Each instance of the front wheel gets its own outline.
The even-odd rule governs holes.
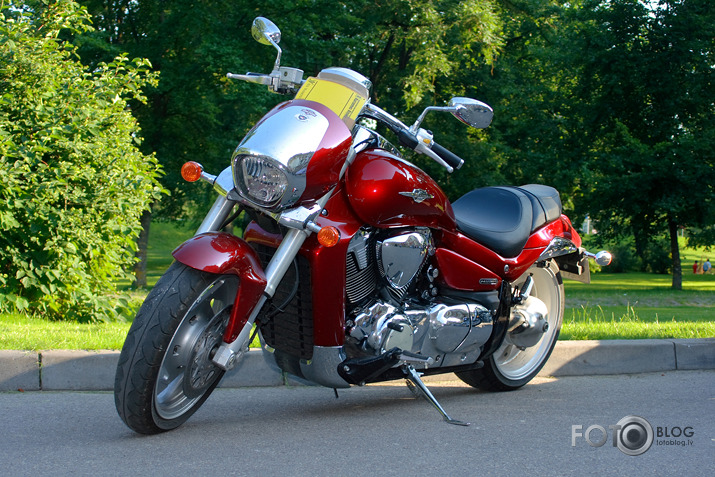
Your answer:
[[[203,403],[218,384],[225,372],[212,362],[213,354],[221,342],[237,292],[239,277],[232,275],[217,275],[199,271],[175,262],[160,279],[147,297],[133,322],[120,355],[115,380],[115,404],[120,417],[134,431],[144,434],[153,434],[173,429],[185,422]]]
[[[562,325],[565,299],[563,283],[557,265],[550,261],[543,264],[532,266],[515,284],[516,288],[521,286],[530,274],[535,284],[529,297],[523,304],[512,307],[509,330],[500,348],[484,361],[484,367],[480,369],[456,373],[461,380],[470,385],[488,391],[506,391],[518,389],[526,384],[536,376],[548,359],[555,345]],[[518,326],[520,321],[529,322],[531,327]]]

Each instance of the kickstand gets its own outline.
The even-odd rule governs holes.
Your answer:
[[[415,369],[411,366],[404,366],[403,371],[405,372],[407,381],[415,387],[413,387],[408,385],[414,394],[415,390],[419,391],[423,397],[437,409],[447,423],[455,425],[465,426],[469,426],[469,423],[453,419],[448,415],[429,390],[423,382]]]

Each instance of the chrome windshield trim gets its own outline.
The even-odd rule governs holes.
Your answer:
[[[294,174],[305,174],[305,169],[327,131],[329,126],[329,120],[319,112],[306,106],[288,106],[283,109],[264,119],[250,132],[238,147],[234,155],[258,155],[268,157],[283,165],[287,170]],[[280,140],[276,140],[276,134],[280,134]]]
[[[222,171],[215,179],[213,183],[214,188],[220,195],[225,196],[234,188],[234,184],[232,170],[231,165]]]
[[[306,106],[289,105],[265,118],[250,131],[239,145],[232,157],[232,167],[233,179],[238,193],[254,206],[263,206],[275,211],[289,207],[298,200],[305,190],[308,164],[317,150],[330,125],[329,120],[319,112]],[[262,204],[250,195],[244,180],[243,160],[250,157],[255,158],[282,172],[287,182],[283,195],[273,203]],[[276,134],[280,134],[280,140],[276,140]]]

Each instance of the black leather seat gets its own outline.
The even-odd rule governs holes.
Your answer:
[[[522,250],[530,234],[538,228],[559,218],[562,212],[562,207],[558,191],[552,187],[535,184],[530,184],[520,187],[489,187],[473,190],[453,203],[453,207],[458,228],[467,236],[495,251],[504,257],[516,257]]]

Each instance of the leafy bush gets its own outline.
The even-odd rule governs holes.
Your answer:
[[[643,253],[643,264],[642,271],[659,274],[669,274],[672,270],[673,262],[671,257],[670,244],[667,237],[663,236],[655,238],[647,244]]]
[[[633,238],[629,237],[608,240],[599,235],[585,235],[583,238],[583,244],[587,249],[600,250],[607,250],[613,254],[613,261],[609,266],[599,269],[606,273],[622,273],[639,270],[642,264],[641,259],[637,256]],[[598,267],[594,263],[591,263],[592,268]]]
[[[588,249],[602,249],[610,251],[613,255],[613,262],[607,267],[603,267],[602,271],[608,273],[621,273],[637,271],[660,274],[670,273],[672,266],[672,262],[668,239],[664,236],[653,237],[645,246],[640,257],[637,253],[634,238],[630,236],[615,238],[605,238],[600,235],[585,235],[583,239],[584,246]],[[596,265],[592,263],[592,269]]]
[[[128,108],[128,100],[142,100],[141,87],[156,80],[148,71],[150,66],[146,60],[130,60],[121,57],[88,73],[77,59],[74,48],[59,39],[60,32],[88,30],[88,14],[75,3],[65,0],[46,2],[33,10],[24,7],[26,3],[11,1],[0,10],[0,283],[0,311],[27,311],[57,319],[90,320],[112,320],[127,301],[127,296],[117,292],[114,281],[127,276],[134,259],[140,216],[163,191],[156,180],[160,172],[155,158],[138,151],[138,127]]]

